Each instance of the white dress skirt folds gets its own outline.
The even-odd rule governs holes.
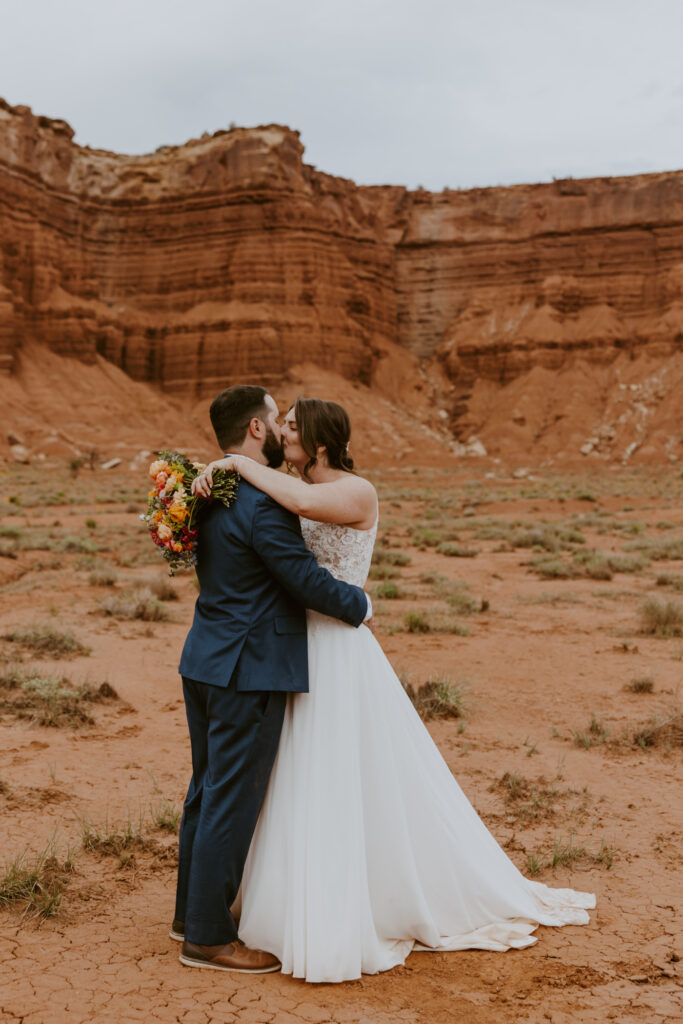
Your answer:
[[[475,812],[442,757],[371,631],[365,625],[357,629],[309,610],[308,615],[309,693],[289,695],[279,749],[244,873],[239,936],[247,945],[272,952],[282,960],[282,971],[311,982],[341,982],[401,965],[412,950],[505,950],[534,944],[536,926],[584,925],[596,900],[592,894],[548,887],[526,879],[511,862]],[[367,578],[376,530],[367,531],[301,520],[306,544],[336,577],[362,586]]]

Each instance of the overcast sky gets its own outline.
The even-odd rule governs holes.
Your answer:
[[[366,184],[394,183],[433,189],[543,181],[555,177],[623,174],[683,168],[683,0],[301,0],[0,0],[0,95],[12,104],[27,104],[36,112],[68,120],[80,144],[138,154],[230,126],[277,122],[300,130],[307,160],[322,170]]]

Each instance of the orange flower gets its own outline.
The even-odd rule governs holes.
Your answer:
[[[189,514],[188,509],[180,503],[173,503],[168,509],[168,515],[175,523],[183,523]]]

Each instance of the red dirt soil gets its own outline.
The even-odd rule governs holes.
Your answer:
[[[3,709],[0,725],[0,803],[5,857],[43,849],[53,837],[60,858],[70,846],[74,863],[56,916],[42,920],[11,907],[0,911],[1,1021],[11,1024],[157,1021],[196,1024],[333,1022],[337,1024],[516,1024],[520,1022],[674,1022],[681,1012],[675,878],[680,842],[680,748],[675,729],[652,746],[635,744],[632,736],[654,716],[672,722],[681,695],[683,639],[640,635],[638,609],[646,597],[683,602],[673,588],[681,570],[683,481],[676,469],[656,476],[635,468],[585,476],[537,474],[523,480],[444,455],[440,468],[389,464],[370,472],[381,496],[381,547],[405,551],[412,558],[395,579],[402,597],[385,599],[374,581],[379,639],[396,668],[417,683],[442,673],[465,691],[465,719],[429,722],[429,728],[450,767],[496,837],[523,872],[534,857],[544,883],[596,891],[597,907],[588,926],[538,930],[538,944],[524,951],[411,955],[403,968],[352,983],[313,986],[278,975],[253,978],[184,969],[167,931],[173,911],[175,835],[154,823],[162,806],[179,806],[189,777],[189,746],[176,664],[196,592],[189,576],[172,581],[178,600],[166,603],[169,621],[122,620],[102,614],[101,603],[165,571],[138,518],[146,487],[144,468],[68,472],[67,459],[7,468],[3,474],[4,512],[0,580],[4,632],[36,625],[70,631],[93,651],[71,660],[35,660],[15,642],[0,641],[3,666],[22,657],[18,668],[114,686],[120,699],[90,706],[95,723],[79,729],[40,727]],[[610,578],[541,579],[525,564],[539,553],[505,542],[515,521],[540,530],[569,521],[588,547],[621,554],[630,542],[651,544],[642,564]],[[480,610],[460,617],[469,634],[402,632],[406,612],[453,614],[440,594],[435,574],[465,584]],[[114,833],[128,820],[145,841],[116,855],[82,849],[84,824]],[[581,856],[551,868],[554,842],[566,847],[571,838]],[[473,554],[449,558],[432,544],[456,539]],[[631,693],[626,684],[645,675],[653,681],[653,693]],[[137,435],[136,446],[150,448],[152,440]],[[590,730],[591,715],[609,731]],[[111,586],[103,584],[104,569],[116,577]],[[589,736],[590,747],[578,745],[575,735]],[[664,573],[671,579],[665,588],[655,582]]]

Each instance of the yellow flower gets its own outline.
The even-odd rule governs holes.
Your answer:
[[[188,511],[186,507],[178,503],[173,503],[168,509],[168,515],[174,522],[183,523],[188,516]]]

